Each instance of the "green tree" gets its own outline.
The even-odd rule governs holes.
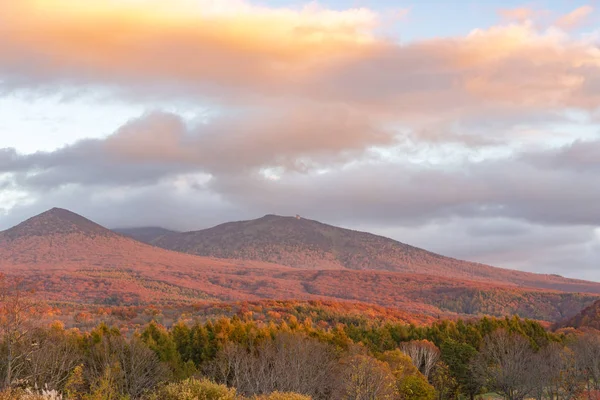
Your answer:
[[[459,389],[462,393],[472,399],[481,392],[481,386],[475,378],[471,366],[474,358],[478,353],[476,349],[467,343],[462,343],[452,339],[449,339],[441,344],[442,360],[446,363],[451,374],[458,383]]]
[[[176,379],[185,379],[195,372],[195,369],[192,369],[192,364],[184,363],[175,343],[168,331],[162,326],[153,321],[147,327],[142,333],[141,338],[144,343],[152,350],[155,352],[161,362],[166,363],[170,368],[173,374]]]

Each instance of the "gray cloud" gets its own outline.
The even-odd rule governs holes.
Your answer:
[[[293,174],[280,182],[267,180],[256,175],[214,180],[210,187],[222,194],[239,202],[250,203],[263,210],[272,207],[284,208],[290,215],[295,212],[314,213],[343,221],[379,220],[391,223],[423,223],[429,220],[457,216],[468,217],[479,216],[494,217],[499,216],[526,220],[539,223],[552,224],[600,225],[600,211],[597,206],[600,199],[600,178],[566,169],[546,169],[535,166],[529,161],[533,156],[529,155],[519,160],[509,159],[472,163],[453,169],[442,166],[425,168],[403,164],[383,163],[364,163],[317,176]]]
[[[434,149],[456,142],[474,148],[499,145],[500,140],[489,141],[483,136],[457,129],[456,136],[434,131],[429,138],[410,132],[404,136],[367,112],[344,105],[281,102],[277,107],[270,103],[232,110],[206,123],[185,121],[178,115],[160,112],[150,113],[128,123],[106,139],[86,139],[55,151],[21,155],[13,149],[0,149],[0,172],[11,173],[12,186],[30,191],[34,198],[40,191],[53,191],[69,185],[128,188],[153,186],[185,174],[202,173],[208,175],[197,188],[220,196],[235,205],[253,210],[258,214],[275,212],[287,214],[301,213],[339,221],[385,220],[394,223],[416,224],[439,218],[485,216],[501,216],[543,223],[589,225],[600,224],[600,215],[596,205],[600,197],[597,173],[600,147],[600,141],[577,141],[558,149],[543,149],[477,162],[465,158],[453,166],[443,164],[409,163],[409,155],[425,142]],[[395,161],[386,161],[371,149],[375,147],[393,149]],[[264,168],[272,168],[271,179],[260,171]],[[412,149],[406,139],[414,141]]]
[[[538,165],[549,169],[556,168],[564,168],[573,170],[578,172],[596,174],[600,171],[600,139],[595,141],[591,140],[586,141],[582,140],[578,140],[567,146],[556,150],[546,152],[542,154],[534,154],[530,156]]]
[[[179,116],[159,112],[151,113],[130,122],[105,139],[86,139],[52,152],[40,152],[22,156],[13,149],[0,149],[0,172],[13,172],[18,185],[35,189],[55,187],[68,184],[101,185],[133,185],[148,184],[169,176],[196,171],[211,173],[217,176],[256,170],[265,167],[276,167],[305,172],[322,164],[341,163],[361,154],[372,146],[393,144],[396,140],[394,134],[371,123],[368,117],[359,111],[340,106],[323,108],[318,112],[304,108],[297,111],[281,110],[256,110],[252,114],[240,115],[234,121],[224,117],[207,124],[184,122]]]
[[[212,226],[230,219],[240,219],[254,217],[254,214],[231,204],[227,200],[216,194],[192,188],[181,189],[177,184],[171,181],[163,181],[150,186],[136,187],[97,187],[94,191],[86,186],[72,185],[46,192],[32,203],[22,203],[17,205],[5,216],[0,218],[0,230],[17,224],[30,217],[53,207],[65,208],[81,214],[107,227],[135,227],[149,225],[157,225],[173,229],[189,230]]]
[[[502,267],[544,273],[554,273],[569,277],[596,280],[600,279],[597,269],[600,252],[600,242],[595,229],[587,226],[549,226],[504,218],[453,218],[439,222],[434,222],[415,227],[407,227],[384,228],[376,226],[360,225],[361,228],[374,231],[407,242],[433,250],[439,253],[463,259],[468,259]]]
[[[152,114],[128,124],[104,140],[86,140],[53,152],[21,156],[9,149],[0,153],[4,172],[12,173],[15,185],[33,192],[58,190],[66,185],[122,188],[151,187],[192,174],[204,176],[197,182],[185,182],[186,187],[222,198],[236,207],[260,213],[304,214],[336,221],[359,223],[367,221],[386,221],[390,224],[418,224],[432,220],[456,217],[505,217],[543,224],[600,226],[600,179],[596,173],[598,166],[594,157],[598,142],[575,143],[556,150],[530,152],[494,160],[462,163],[454,167],[409,163],[405,160],[389,161],[369,155],[368,146],[379,139],[384,143],[394,139],[380,132],[361,129],[361,136],[345,129],[344,120],[310,121],[307,131],[281,130],[279,123],[267,124],[245,136],[243,129],[226,130],[220,125],[189,128],[177,117],[167,114]],[[262,173],[262,167],[279,167],[272,176]],[[345,159],[346,152],[358,152]]]

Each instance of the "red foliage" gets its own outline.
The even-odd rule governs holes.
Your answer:
[[[378,314],[373,305],[395,308],[407,316],[424,315],[428,318],[461,314],[482,315],[502,315],[515,313],[525,317],[554,320],[573,314],[596,299],[596,294],[583,295],[566,293],[556,290],[519,287],[512,281],[519,279],[522,285],[534,285],[572,290],[600,291],[600,284],[508,271],[449,259],[409,247],[397,247],[394,252],[404,249],[403,258],[396,259],[406,272],[338,269],[320,270],[294,268],[257,261],[221,260],[174,252],[147,245],[114,233],[65,210],[56,210],[41,215],[0,234],[0,271],[21,276],[37,286],[37,297],[62,307],[79,304],[100,306],[95,312],[117,318],[135,319],[139,313],[158,314],[167,306],[192,305],[201,311],[206,304],[248,301],[245,307],[238,307],[239,315],[245,318],[254,315],[270,318],[255,302],[266,299],[297,300],[316,300],[337,303],[347,302],[359,312]],[[378,248],[387,255],[380,255],[391,262],[382,238],[371,235],[365,239],[369,255]],[[157,309],[130,311],[114,306],[144,306],[157,305]],[[309,229],[302,229],[300,238],[314,241]],[[366,235],[344,230],[345,239],[351,240],[353,235]],[[323,226],[332,236],[338,228]],[[356,303],[369,303],[371,308],[362,308]],[[308,228],[313,229],[314,222],[308,221]],[[349,241],[342,247],[347,250]]]

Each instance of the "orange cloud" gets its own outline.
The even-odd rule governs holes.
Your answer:
[[[363,46],[373,40],[371,30],[375,24],[376,15],[365,9],[353,9],[341,12],[328,10],[311,5],[298,10],[260,8],[241,1],[178,0],[166,2],[154,0],[105,1],[47,0],[0,0],[0,64],[15,73],[28,73],[41,79],[49,75],[61,76],[65,79],[100,79],[107,77],[134,82],[143,78],[160,81],[176,81],[189,83],[207,81],[215,83],[233,81],[253,86],[255,80],[260,79],[259,86],[271,81],[301,79],[305,72],[339,57],[351,57],[360,53]]]
[[[0,84],[27,87],[50,83],[69,85],[106,85],[144,94],[217,98],[223,105],[247,107],[269,119],[285,114],[281,130],[296,123],[295,115],[302,115],[302,122],[318,120],[323,110],[340,109],[359,110],[372,126],[393,125],[424,132],[442,122],[515,114],[525,118],[527,113],[551,112],[570,107],[594,110],[600,102],[600,50],[591,44],[572,39],[567,33],[554,30],[540,32],[532,23],[513,23],[474,31],[463,37],[417,40],[403,44],[379,37],[375,33],[382,18],[368,9],[330,10],[313,5],[297,9],[259,7],[242,0],[177,0],[169,2],[154,0],[19,0],[0,0]],[[507,11],[508,16],[523,18],[532,15],[529,9]],[[299,131],[285,140],[300,142],[311,134]],[[335,129],[340,141],[349,140],[340,129]],[[279,140],[278,136],[269,136],[269,140]]]
[[[520,8],[507,9],[503,9],[498,11],[500,16],[507,20],[512,21],[524,22],[533,18],[536,12],[532,9],[527,7],[518,7]]]
[[[568,30],[576,28],[582,25],[588,18],[592,14],[594,10],[592,6],[587,5],[578,8],[567,14],[563,16],[556,21],[555,25],[563,29]]]

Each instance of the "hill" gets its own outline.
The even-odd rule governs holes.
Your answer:
[[[352,270],[369,270],[424,274],[452,278],[573,292],[587,292],[600,293],[600,284],[564,278],[556,275],[535,274],[492,267],[487,265],[459,260],[437,254],[384,237],[368,233],[345,229],[302,218],[268,215],[256,220],[226,223],[206,230],[155,236],[150,240],[141,235],[132,235],[138,239],[166,249],[202,256],[227,259],[250,260],[274,263],[300,269],[327,270],[347,269]]]
[[[559,322],[556,326],[562,328],[570,327],[580,329],[590,328],[600,330],[600,300],[588,306],[572,317]]]
[[[53,209],[0,233],[0,272],[19,277],[36,289],[37,296],[53,304],[126,305],[132,306],[154,304],[160,306],[203,303],[272,300],[314,300],[336,302],[360,302],[399,309],[408,314],[422,314],[436,317],[461,314],[476,315],[502,315],[515,313],[525,317],[555,321],[572,315],[599,298],[592,290],[582,294],[554,290],[524,287],[492,281],[478,281],[439,275],[389,271],[338,269],[301,269],[261,261],[216,259],[171,251],[148,245],[113,232],[67,210]],[[577,283],[573,285],[582,285],[598,291],[600,285],[589,282]]]

